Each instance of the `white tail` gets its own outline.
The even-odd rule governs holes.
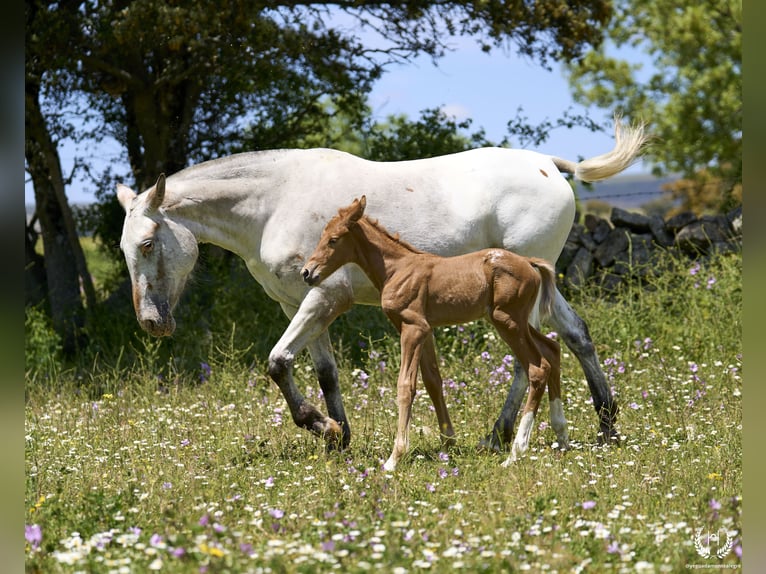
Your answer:
[[[609,152],[577,163],[556,157],[551,158],[560,171],[574,174],[577,179],[586,182],[593,182],[606,179],[619,173],[634,163],[639,157],[650,138],[644,131],[644,124],[640,123],[633,126],[627,126],[622,123],[619,116],[615,116],[614,122],[615,138],[615,147]]]

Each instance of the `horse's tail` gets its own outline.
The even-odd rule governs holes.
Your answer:
[[[538,296],[539,302],[540,320],[542,321],[551,315],[553,305],[555,297],[556,286],[555,281],[555,270],[552,264],[543,259],[537,258],[530,258],[529,262],[539,273],[541,277],[540,291]]]
[[[614,119],[615,141],[615,147],[609,152],[577,163],[556,157],[550,158],[561,172],[571,173],[578,179],[585,182],[593,182],[603,180],[618,174],[636,161],[651,138],[644,131],[645,124],[641,123],[631,126],[624,125],[616,114]]]

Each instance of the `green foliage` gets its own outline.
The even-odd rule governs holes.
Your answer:
[[[441,453],[435,417],[422,390],[414,403],[410,452],[395,473],[381,472],[395,433],[395,381],[398,364],[398,340],[390,333],[368,334],[362,327],[338,345],[341,385],[354,436],[347,452],[326,452],[322,443],[292,424],[283,399],[261,365],[249,363],[249,348],[230,327],[213,335],[205,369],[169,378],[156,376],[165,363],[156,340],[143,349],[144,362],[97,364],[84,376],[66,370],[46,387],[27,379],[25,524],[27,528],[26,569],[44,572],[104,571],[121,567],[137,571],[248,571],[267,566],[279,572],[390,570],[468,571],[681,570],[698,563],[739,567],[742,542],[742,256],[728,254],[695,263],[669,258],[645,289],[631,288],[607,302],[595,288],[573,302],[590,324],[606,375],[620,403],[621,446],[596,447],[596,419],[580,366],[565,348],[562,358],[562,388],[573,444],[566,454],[554,450],[544,401],[528,454],[510,468],[501,468],[502,457],[477,453],[474,446],[489,430],[505,398],[513,366],[506,348],[484,321],[437,333],[446,400],[457,432],[457,447]],[[694,539],[705,531],[718,532],[733,543],[722,559],[699,556]],[[296,366],[296,379],[310,401],[321,404],[318,385],[306,356]]]
[[[459,121],[446,115],[441,109],[435,108],[422,111],[419,119],[412,121],[403,115],[389,117],[387,122],[374,124],[364,138],[365,151],[363,155],[369,159],[380,161],[392,161],[425,158],[463,151],[477,147],[492,145],[486,138],[483,129],[470,134],[466,133],[472,123],[470,119]]]
[[[61,360],[62,344],[61,339],[53,328],[50,318],[44,311],[37,307],[26,307],[25,312],[25,367],[28,374],[34,379],[35,375],[43,373],[53,375],[57,370]]]
[[[724,210],[732,208],[731,193],[741,181],[742,121],[741,69],[742,57],[742,0],[715,0],[702,3],[685,0],[657,0],[647,1],[622,0],[615,3],[615,16],[607,32],[613,44],[605,45],[569,65],[570,83],[577,101],[613,110],[621,107],[626,114],[649,122],[656,139],[646,155],[661,173],[680,173],[691,180],[706,169],[718,178],[723,189],[716,207]],[[650,57],[656,71],[648,76],[638,64],[632,65],[611,54],[610,46],[644,52]],[[690,197],[695,189],[690,186]]]

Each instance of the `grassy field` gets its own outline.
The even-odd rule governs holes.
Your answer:
[[[149,342],[138,364],[95,362],[88,371],[28,372],[26,411],[26,564],[28,572],[309,572],[381,570],[385,572],[511,572],[678,572],[690,567],[740,567],[742,549],[742,421],[741,258],[737,254],[700,264],[677,261],[646,288],[633,288],[609,301],[594,292],[577,295],[572,301],[588,321],[605,371],[620,404],[620,446],[596,447],[597,421],[579,363],[564,349],[561,381],[573,448],[563,454],[550,447],[555,437],[547,422],[547,399],[542,405],[528,454],[509,468],[499,466],[506,456],[478,453],[475,445],[490,429],[507,393],[513,362],[484,322],[438,332],[447,403],[457,430],[457,447],[442,453],[436,434],[436,419],[426,394],[420,393],[415,403],[411,451],[392,474],[380,470],[393,444],[396,410],[394,398],[398,353],[395,338],[361,338],[339,356],[341,381],[354,435],[349,450],[327,454],[321,442],[294,426],[277,387],[267,378],[263,358],[253,364],[238,344],[219,337],[195,372],[177,371],[158,352],[167,341]],[[307,355],[300,357],[295,377],[311,401],[322,402]]]

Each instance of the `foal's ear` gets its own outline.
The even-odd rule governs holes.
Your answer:
[[[355,222],[359,220],[363,216],[366,205],[366,196],[362,195],[361,198],[355,200],[352,206],[353,207],[353,211],[350,216],[350,221]]]

